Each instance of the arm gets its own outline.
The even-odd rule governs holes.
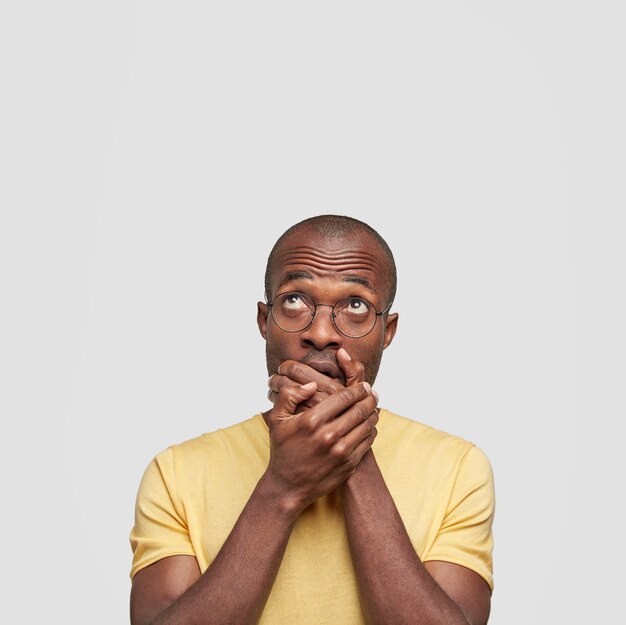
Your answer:
[[[414,549],[375,459],[373,451],[369,451],[341,488],[343,506],[351,553],[359,587],[362,607],[368,624],[382,623],[428,625],[486,625],[489,616],[491,595],[489,586],[482,577],[470,569],[453,563],[437,561],[422,563]],[[341,385],[337,380],[320,380],[317,372],[299,363],[289,361],[280,366],[281,375],[270,378],[270,399],[281,388],[314,379],[318,382],[318,392],[308,402],[320,401],[329,393],[337,392]],[[347,385],[358,383],[363,377],[363,367],[338,350],[337,359],[345,373]]]
[[[329,397],[312,408],[295,415],[296,409],[316,392],[316,384],[291,386],[282,390],[268,417],[271,450],[268,468],[256,487],[224,545],[209,568],[201,575],[194,557],[174,556],[159,561],[135,574],[131,596],[131,625],[214,624],[252,624],[258,621],[272,586],[294,524],[303,509],[318,497],[334,490],[347,478],[374,440],[376,419],[372,415],[376,404],[369,385],[361,384]]]
[[[396,625],[486,625],[489,616],[491,591],[487,583],[476,573],[462,566],[444,562],[421,562],[413,547],[375,459],[374,453],[370,451],[364,457],[354,473],[342,487],[342,500],[351,553],[358,581],[362,606],[367,624],[392,623]]]
[[[267,473],[259,482],[224,545],[207,571],[201,576],[195,557],[189,556],[174,556],[161,560],[137,573],[133,581],[131,596],[131,625],[150,625],[212,623],[257,623],[272,586],[294,523],[297,517],[297,511],[282,503]]]

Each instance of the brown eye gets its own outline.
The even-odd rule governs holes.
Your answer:
[[[370,307],[368,303],[362,299],[358,298],[350,298],[347,302],[345,310],[351,314],[367,316],[370,311]]]
[[[294,311],[298,310],[302,310],[308,308],[308,307],[302,295],[298,293],[289,293],[282,296],[282,307],[286,310]]]

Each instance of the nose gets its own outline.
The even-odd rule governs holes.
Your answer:
[[[342,346],[343,337],[336,328],[333,322],[332,315],[333,313],[332,306],[323,304],[318,304],[316,308],[316,314],[311,324],[301,334],[301,343],[305,346],[311,346],[320,351],[328,347],[338,348]]]

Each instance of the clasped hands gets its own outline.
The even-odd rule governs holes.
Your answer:
[[[337,351],[337,363],[344,373],[346,385],[300,362],[289,360],[280,364],[278,373],[270,377],[268,397],[274,405],[268,416],[270,435],[270,458],[267,474],[296,510],[300,511],[319,497],[332,492],[348,479],[372,444],[376,436],[378,396],[363,379],[364,369],[361,363],[351,359],[343,347]]]

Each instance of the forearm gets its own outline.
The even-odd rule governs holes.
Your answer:
[[[202,576],[182,595],[153,621],[152,625],[230,625],[234,623],[245,625],[257,623],[272,587],[294,524],[299,512],[283,504],[282,500],[265,475],[258,484],[217,556]]]
[[[370,450],[364,457],[354,473],[342,487],[342,500],[352,559],[356,573],[363,611],[368,625],[468,625],[468,621],[458,606],[450,599],[425,568],[414,549],[373,454]]]

